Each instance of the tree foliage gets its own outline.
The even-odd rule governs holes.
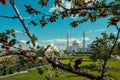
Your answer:
[[[116,38],[116,36],[112,33],[109,35],[108,36],[106,32],[104,32],[103,31],[102,36],[101,38],[96,37],[96,41],[95,39],[92,43],[91,50],[92,48],[91,52],[92,51],[91,59],[94,59],[92,60],[97,61],[97,59],[103,60],[107,57],[110,50],[112,46],[113,45]],[[114,50],[112,54],[116,53],[114,52]]]
[[[64,3],[63,0],[55,0],[53,4],[59,8],[57,9],[56,9],[49,15],[40,11],[36,9],[32,6],[28,4],[25,5],[26,10],[29,14],[34,16],[41,15],[42,15],[42,17],[36,21],[36,19],[29,22],[29,24],[33,24],[34,26],[41,25],[41,27],[43,27],[50,23],[56,22],[59,18],[66,19],[64,18],[69,18],[69,17],[78,15],[79,19],[72,22],[69,24],[73,27],[77,27],[79,24],[84,23],[88,21],[95,22],[101,18],[109,18],[107,27],[108,26],[115,26],[118,32],[116,37],[112,34],[111,33],[109,37],[106,33],[102,33],[102,38],[96,38],[96,41],[94,41],[93,52],[95,55],[91,56],[96,59],[100,59],[104,61],[102,65],[101,75],[99,76],[93,75],[85,72],[81,72],[71,67],[67,67],[69,66],[65,64],[60,62],[61,61],[52,60],[46,53],[45,55],[46,50],[51,46],[47,46],[47,48],[43,50],[40,50],[38,43],[38,39],[35,35],[30,33],[29,29],[26,24],[19,11],[15,3],[15,0],[10,0],[10,3],[16,14],[17,15],[12,17],[10,16],[6,16],[0,15],[0,17],[15,19],[16,17],[21,22],[24,28],[27,35],[28,35],[33,46],[34,47],[30,48],[30,52],[20,47],[17,48],[18,50],[17,54],[20,55],[22,55],[26,57],[30,60],[33,61],[37,56],[36,55],[38,55],[44,58],[46,58],[47,61],[55,66],[73,73],[87,77],[93,80],[94,79],[99,80],[103,80],[105,74],[105,70],[106,64],[114,50],[114,48],[117,49],[119,48],[119,44],[117,48],[115,48],[115,46],[119,37],[120,29],[118,25],[118,24],[120,21],[120,15],[119,17],[120,11],[120,1],[118,0],[111,1],[109,2],[106,0],[64,0],[66,2],[72,3],[71,4],[70,8],[67,8]],[[15,48],[17,47],[13,46],[18,43],[16,39],[16,37],[14,29],[10,30],[7,30],[0,33],[0,43],[4,44],[1,47],[6,50],[9,51],[11,50],[11,47]],[[38,4],[43,8],[48,6],[50,0],[39,0]],[[1,3],[7,6],[7,0],[0,0]],[[38,53],[34,55],[31,53]],[[41,74],[42,72],[42,70],[38,70],[40,71]],[[26,53],[30,53],[32,54],[28,54]],[[40,54],[41,52],[42,54],[42,55]],[[79,67],[78,64],[77,67]]]
[[[120,4],[119,6],[120,1],[117,0],[109,2],[108,4],[107,1],[108,0],[100,0],[102,1],[96,0],[55,0],[54,3],[54,7],[58,7],[58,10],[57,8],[53,11],[51,15],[46,15],[48,14],[39,13],[43,15],[43,17],[40,21],[42,20],[41,25],[44,26],[49,22],[57,22],[55,21],[59,18],[57,17],[61,17],[62,19],[67,18],[69,17],[78,15],[79,17],[79,19],[72,22],[69,24],[73,27],[77,27],[79,24],[89,21],[94,22],[101,18],[107,18],[108,16],[110,17],[108,21],[108,26],[112,25],[114,26],[118,25],[117,24],[120,20],[119,13],[120,15]],[[47,4],[49,4],[49,0],[40,0],[39,2],[42,7],[47,7]],[[30,13],[36,13],[36,12],[35,8],[34,10],[32,9],[28,11],[28,7],[27,9],[28,13],[32,14]],[[70,8],[66,8],[65,3],[66,2],[67,2],[71,3]]]

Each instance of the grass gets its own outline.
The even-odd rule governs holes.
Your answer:
[[[58,70],[59,76],[57,77],[55,76],[56,70],[54,69],[49,65],[50,66],[47,66],[41,69],[44,69],[44,71],[43,75],[40,75],[37,70],[38,69],[31,70],[30,69],[28,73],[19,74],[13,75],[15,76],[11,76],[4,78],[0,78],[0,80],[46,80],[45,77],[48,73],[48,72],[52,71],[52,74],[55,74],[51,76],[51,80],[90,80],[86,78],[81,76],[76,75],[66,71],[60,69]],[[110,69],[112,70],[108,69],[107,71],[107,74],[111,74],[118,80],[120,80],[120,66],[119,68],[120,64],[120,60],[117,60],[113,58],[111,58],[109,62],[108,60],[107,66],[109,67],[110,65],[116,69]],[[89,55],[85,56],[87,55],[76,55],[78,56],[74,55],[71,55],[72,59],[73,57],[72,67],[74,64],[74,60],[79,57],[82,57],[83,58],[83,62],[82,62],[81,66],[93,64],[95,62],[93,62],[89,59]],[[96,75],[101,75],[97,72],[99,71],[88,71],[88,72]],[[63,62],[67,64],[68,62],[69,64],[69,60],[67,59],[65,60],[60,60]],[[70,57],[69,55],[68,57]]]
[[[120,60],[113,58],[112,58],[108,61],[107,66],[115,67],[118,68],[116,67],[120,68],[119,65],[120,67]]]
[[[40,75],[37,70],[38,69],[33,69],[35,70],[31,70],[27,73],[19,74],[13,75],[15,76],[11,76],[4,78],[0,78],[0,80],[46,80],[45,77],[48,73],[47,72],[46,70],[43,75]],[[59,74],[60,74],[57,78],[54,74],[51,79],[52,80],[69,80],[67,79],[72,80],[89,80],[89,79],[82,77],[80,77],[76,75],[65,71],[66,72],[64,72],[60,70],[59,69]],[[56,70],[53,70],[53,74],[55,71]]]
[[[5,78],[1,78],[0,80],[40,80],[40,76],[37,72],[37,70],[30,70],[32,71],[27,72],[29,73],[17,74],[13,76],[10,76]]]

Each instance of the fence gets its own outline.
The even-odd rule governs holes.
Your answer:
[[[49,64],[46,62],[42,63],[33,63],[35,64],[31,63],[23,65],[16,65],[8,67],[0,67],[0,77],[3,76],[4,76],[16,73],[17,72],[25,71],[29,69],[34,68],[45,65]]]

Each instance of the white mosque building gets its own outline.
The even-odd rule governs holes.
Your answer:
[[[70,34],[71,33],[67,32],[67,46],[66,50],[67,52],[73,54],[82,52],[80,53],[86,53],[90,52],[90,48],[89,50],[85,45],[85,41],[86,43],[85,38],[85,31],[83,31],[83,45],[81,46],[78,40],[75,39],[72,43],[72,45],[70,45],[70,40],[69,42]]]

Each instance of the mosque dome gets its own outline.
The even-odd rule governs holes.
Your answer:
[[[74,40],[72,44],[73,45],[79,45],[79,41],[78,40]]]

